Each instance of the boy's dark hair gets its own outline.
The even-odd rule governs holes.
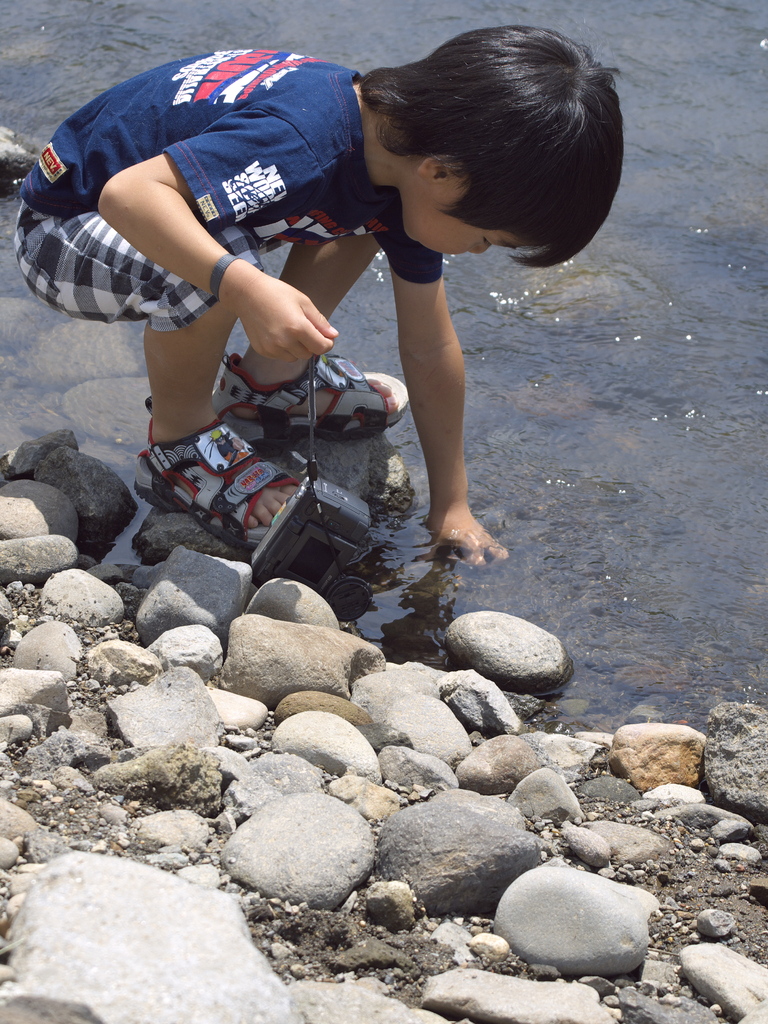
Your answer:
[[[551,266],[570,258],[590,241],[607,216],[620,181],[623,152],[622,120],[612,70],[600,66],[589,49],[553,31],[519,25],[473,30],[449,40],[424,59],[398,67],[374,69],[361,79],[362,100],[380,116],[379,140],[386,149],[399,156],[435,157],[469,182],[459,203],[444,212],[477,228],[510,233],[527,243],[516,258],[527,266]]]

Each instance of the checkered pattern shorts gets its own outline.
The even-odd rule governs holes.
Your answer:
[[[75,318],[110,323],[120,320],[148,320],[151,327],[159,331],[173,331],[190,325],[218,301],[209,293],[190,284],[144,257],[103,220],[99,213],[88,213],[65,219],[38,213],[22,202],[14,241],[17,260],[29,288],[44,303]],[[262,269],[258,240],[248,230],[231,227],[213,236],[228,250]]]

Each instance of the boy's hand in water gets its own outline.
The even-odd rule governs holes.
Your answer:
[[[455,554],[471,565],[484,565],[496,560],[506,559],[509,553],[507,549],[493,538],[489,532],[477,521],[468,509],[442,517],[439,523],[433,521],[432,516],[427,519],[427,526],[432,534],[432,542],[428,552],[419,559],[430,560],[436,558],[441,551]]]

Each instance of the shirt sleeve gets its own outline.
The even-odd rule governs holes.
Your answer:
[[[387,256],[391,269],[404,280],[415,283],[432,283],[442,277],[443,255],[427,248],[407,235],[403,226],[401,201],[397,196],[377,217],[384,230],[378,230],[373,232],[379,243]]]
[[[173,160],[191,190],[201,217],[210,231],[216,232],[246,219],[252,224],[268,224],[311,202],[321,183],[322,176],[313,155],[299,133],[288,123],[280,118],[250,108],[228,113],[199,135],[170,145],[165,151]]]

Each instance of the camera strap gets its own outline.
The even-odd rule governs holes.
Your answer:
[[[310,489],[314,498],[321,523],[338,572],[338,577],[324,593],[335,614],[342,620],[355,620],[368,609],[372,595],[371,587],[367,582],[355,576],[346,576],[329,529],[327,516],[315,489],[315,483],[319,477],[315,450],[316,398],[316,364],[318,357],[312,355],[310,359],[308,377],[308,416],[309,420],[307,474]]]
[[[316,356],[311,355],[308,371],[308,402],[309,424],[308,447],[307,476],[312,484],[318,479],[318,471],[314,447],[314,434],[316,418]]]
[[[330,536],[326,516],[322,503],[318,498],[314,485],[318,477],[318,470],[315,452],[315,440],[314,436],[316,419],[316,362],[319,357],[312,355],[310,359],[308,378],[308,404],[309,424],[307,470],[307,475],[312,493],[317,505],[317,508],[321,523],[326,533],[329,547],[332,553],[336,567],[340,575],[343,573],[343,568],[339,561],[337,552]]]

